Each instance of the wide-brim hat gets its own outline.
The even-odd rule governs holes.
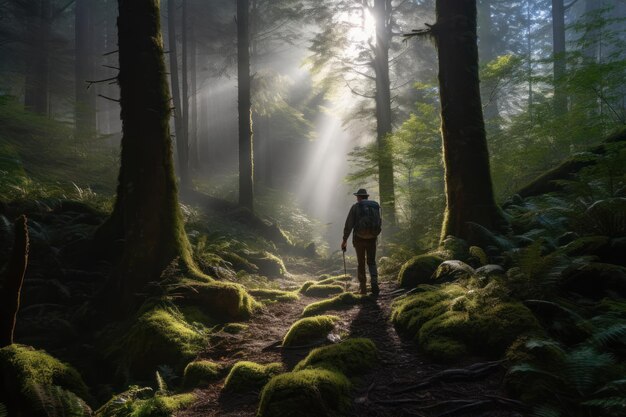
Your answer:
[[[353,195],[358,196],[362,196],[369,197],[369,195],[366,190],[367,189],[360,189],[355,193],[353,193]]]

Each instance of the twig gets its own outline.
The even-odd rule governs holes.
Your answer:
[[[99,97],[115,102],[120,103],[120,101],[119,99],[115,99],[101,94],[98,94],[98,98]]]

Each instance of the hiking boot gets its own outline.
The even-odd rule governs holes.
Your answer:
[[[372,284],[371,288],[372,294],[373,296],[377,297],[379,295],[380,291],[378,284]]]

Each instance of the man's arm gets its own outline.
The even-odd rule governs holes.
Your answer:
[[[356,210],[356,205],[353,205],[350,210],[347,217],[345,222],[343,234],[342,249],[345,249],[346,244],[349,236],[353,229],[355,224]]]

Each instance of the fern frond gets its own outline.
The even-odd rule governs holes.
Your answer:
[[[536,417],[560,417],[562,416],[561,412],[557,409],[552,407],[546,406],[541,406],[533,410],[533,416]]]
[[[168,389],[167,385],[165,381],[161,375],[159,371],[156,371],[156,379],[158,391],[156,392],[159,394],[163,394],[167,393]]]
[[[597,386],[599,377],[605,369],[611,366],[615,363],[614,357],[607,353],[601,353],[589,346],[582,346],[566,356],[564,363],[564,373],[577,390],[580,395],[587,395]]]
[[[8,417],[8,411],[6,407],[3,403],[0,403],[0,417]]]
[[[620,323],[621,324],[616,324],[593,334],[591,341],[592,344],[597,347],[603,347],[610,343],[614,341],[619,341],[626,344],[626,324]]]

